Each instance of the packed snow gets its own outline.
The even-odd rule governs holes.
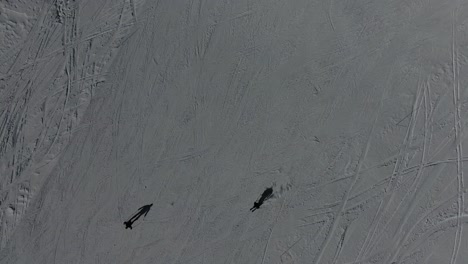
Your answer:
[[[458,0],[345,0],[299,0],[295,1],[261,0],[1,0],[0,9],[0,264],[206,264],[326,263],[339,264],[468,263],[468,183],[465,171],[468,111],[468,1]]]

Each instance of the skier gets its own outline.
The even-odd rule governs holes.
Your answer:
[[[126,229],[130,228],[131,230],[132,228],[132,224],[137,220],[138,220],[143,214],[145,218],[153,204],[148,204],[150,205],[145,205],[141,207],[137,210],[140,210],[127,221],[124,222],[125,228]]]
[[[263,192],[258,202],[254,202],[254,205],[250,210],[253,212],[258,209],[260,208],[260,207],[265,201],[273,196],[273,189],[274,188],[270,187]]]

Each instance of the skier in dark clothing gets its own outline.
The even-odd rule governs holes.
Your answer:
[[[131,228],[129,229],[132,229],[132,223],[130,221],[126,221],[125,223],[124,221],[125,229]]]
[[[260,208],[260,207],[265,201],[273,196],[273,189],[274,188],[270,187],[263,192],[258,202],[254,202],[254,205],[250,210],[253,212],[258,209]]]
[[[153,204],[151,204],[143,206],[138,209],[139,211],[128,220],[129,221],[124,222],[125,228],[128,229],[128,228],[132,229],[132,224],[137,220],[138,220],[143,214],[145,218]]]

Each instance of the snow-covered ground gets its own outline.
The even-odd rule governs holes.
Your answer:
[[[468,80],[468,0],[345,0],[281,0],[172,0],[1,0],[0,7],[0,264],[130,264],[156,263],[171,264],[362,263],[395,263],[468,264],[468,178],[467,162]],[[253,213],[250,209],[268,187],[273,187],[273,196]],[[127,230],[124,224],[144,205],[154,205]]]

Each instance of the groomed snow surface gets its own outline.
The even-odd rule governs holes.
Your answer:
[[[0,264],[206,264],[318,263],[347,264],[468,263],[468,164],[468,145],[468,1],[458,0],[293,0],[1,0],[0,7]],[[249,210],[269,186],[274,192],[257,210]],[[131,229],[122,224],[134,216]]]

